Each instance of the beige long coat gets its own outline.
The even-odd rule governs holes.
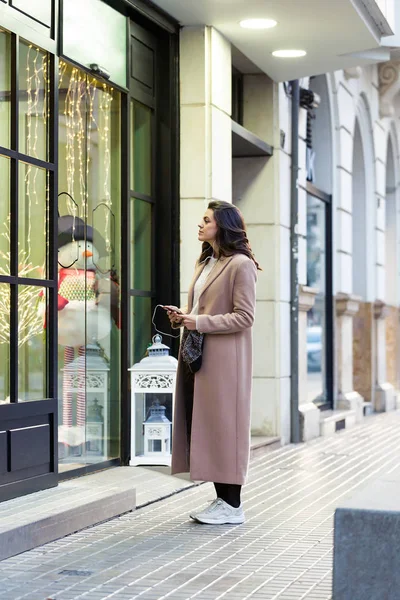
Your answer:
[[[254,319],[256,296],[256,268],[254,262],[243,254],[237,254],[220,259],[207,279],[200,296],[198,326],[205,336],[201,369],[195,374],[191,441],[189,457],[186,429],[184,388],[182,360],[179,356],[173,426],[172,473],[189,472],[192,480],[244,485],[248,469],[250,440],[250,419],[252,380],[252,327]],[[195,283],[205,265],[198,265],[189,289],[188,314],[192,308]]]

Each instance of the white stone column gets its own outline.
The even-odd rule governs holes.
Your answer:
[[[181,136],[180,159],[181,219],[181,306],[187,303],[187,290],[193,274],[194,265],[201,248],[197,238],[197,226],[208,203],[212,200],[232,201],[231,107],[231,45],[218,31],[210,27],[186,27],[181,30],[180,39],[180,68]]]
[[[358,311],[361,300],[359,296],[343,293],[338,293],[336,300],[336,312],[337,318],[336,325],[337,351],[336,353],[337,359],[338,396],[336,405],[338,409],[354,410],[357,422],[361,421],[363,417],[363,404],[364,400],[360,394],[354,390],[353,383],[353,317]]]
[[[243,126],[275,148],[272,157],[259,157],[237,158],[233,159],[233,201],[242,211],[247,224],[248,236],[256,256],[263,270],[258,275],[256,321],[253,333],[254,345],[254,369],[251,424],[253,436],[280,436],[282,444],[290,442],[290,342],[290,194],[289,190],[290,174],[290,158],[285,150],[280,148],[279,86],[264,74],[244,75]],[[285,106],[284,111],[286,115],[289,107]]]
[[[301,437],[302,441],[307,441],[320,436],[320,412],[318,408],[314,403],[309,401],[308,394],[307,344],[307,313],[314,305],[316,296],[318,292],[317,289],[301,285],[299,291],[299,338],[298,365],[299,371],[298,376],[299,394],[298,392],[300,419]]]
[[[382,412],[393,410],[396,408],[396,396],[394,388],[391,384],[386,381],[386,326],[385,319],[387,315],[386,304],[379,300],[374,303],[375,331],[375,370],[376,374],[375,395],[375,411]]]

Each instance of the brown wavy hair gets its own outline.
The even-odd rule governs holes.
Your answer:
[[[216,243],[218,247],[219,256],[231,256],[235,254],[244,254],[254,262],[258,270],[262,270],[257,262],[250,246],[243,217],[239,209],[231,203],[223,201],[211,201],[207,207],[214,212],[214,217],[218,227],[216,237]],[[199,263],[213,255],[213,247],[207,242],[203,242],[201,256],[200,254]]]

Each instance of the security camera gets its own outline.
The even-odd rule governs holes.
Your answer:
[[[104,79],[109,80],[110,78],[110,74],[106,69],[95,63],[93,63],[89,65],[92,72],[101,77]]]

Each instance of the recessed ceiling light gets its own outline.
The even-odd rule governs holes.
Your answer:
[[[267,29],[275,27],[277,24],[276,20],[259,18],[257,19],[248,19],[240,21],[240,26],[244,28],[253,29]]]
[[[272,52],[273,57],[286,58],[296,58],[305,56],[307,54],[306,51],[302,50],[279,50]]]

